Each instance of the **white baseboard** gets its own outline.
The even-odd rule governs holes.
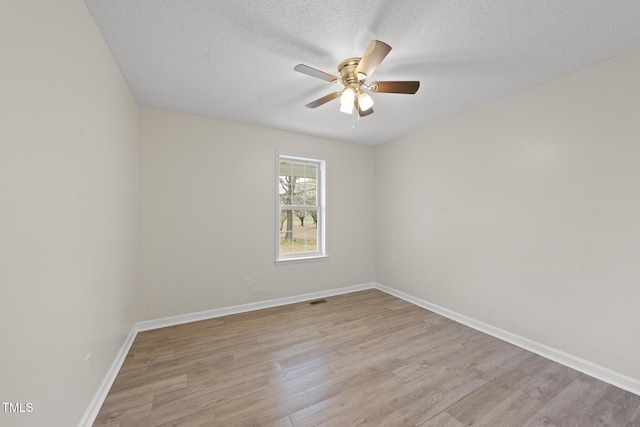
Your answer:
[[[381,284],[375,282],[375,288],[394,296],[460,323],[537,354],[573,369],[640,396],[640,380],[630,377],[589,361],[499,328],[490,325],[437,305]]]
[[[78,425],[80,427],[91,427],[95,420],[121,367],[134,341],[137,334],[136,326],[134,325],[122,346],[116,356],[111,366],[93,398]]]
[[[138,331],[145,331],[197,321],[253,311],[317,299],[327,297],[355,292],[363,290],[376,288],[376,284],[372,283],[363,284],[323,291],[294,296],[268,300],[228,307],[162,318],[139,322],[136,325]]]

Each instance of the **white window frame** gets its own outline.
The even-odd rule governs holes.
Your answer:
[[[275,166],[275,264],[287,263],[292,262],[322,260],[328,259],[326,248],[326,160],[304,156],[294,155],[276,152]],[[318,250],[315,252],[280,253],[280,214],[282,208],[280,204],[280,161],[287,161],[309,163],[316,165],[316,188],[317,192],[315,209],[317,210],[317,246]],[[310,208],[309,206],[287,205],[288,208],[301,210]]]

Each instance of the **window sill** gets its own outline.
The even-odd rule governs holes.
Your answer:
[[[316,256],[312,256],[304,257],[304,256],[292,258],[277,259],[275,262],[276,265],[287,264],[295,263],[306,262],[325,261],[329,259],[329,256],[325,255],[318,255]]]

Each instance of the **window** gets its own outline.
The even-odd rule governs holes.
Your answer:
[[[278,154],[277,158],[276,207],[277,229],[276,262],[293,260],[314,259],[326,257],[325,246],[325,214],[324,210],[325,184],[325,162],[321,160]]]

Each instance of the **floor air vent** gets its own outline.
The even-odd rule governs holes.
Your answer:
[[[320,300],[311,301],[310,304],[313,305],[324,303],[328,302],[324,299],[320,299]]]

